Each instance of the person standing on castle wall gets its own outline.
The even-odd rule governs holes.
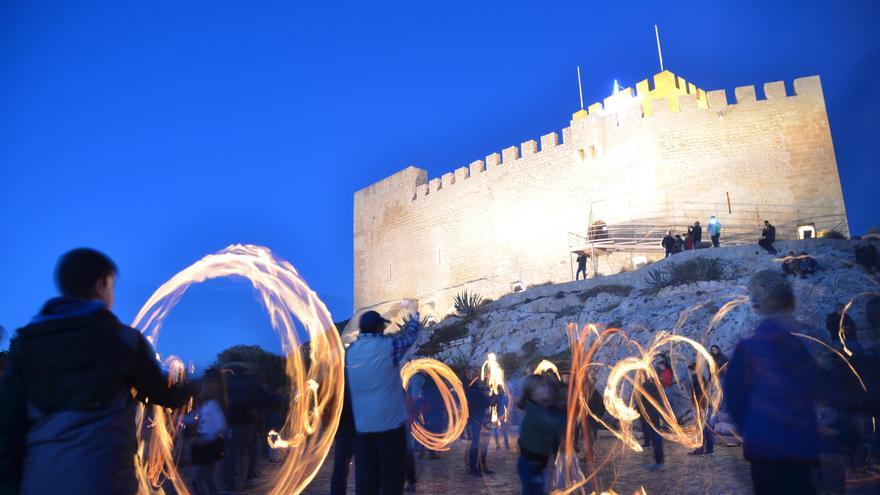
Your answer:
[[[773,255],[777,254],[778,252],[773,245],[776,239],[776,228],[766,219],[762,231],[761,238],[758,243],[763,248],[770,254]]]
[[[747,287],[753,310],[762,318],[752,336],[743,340],[737,345],[724,382],[724,395],[727,409],[743,439],[745,459],[750,462],[754,493],[758,495],[784,493],[815,494],[814,472],[820,459],[815,385],[817,366],[801,339],[791,334],[803,330],[803,325],[794,319],[795,299],[791,285],[781,273],[765,269],[753,275]]]
[[[665,257],[668,257],[672,255],[674,250],[675,244],[676,242],[674,238],[671,234],[671,231],[667,231],[661,242],[661,246],[665,249]]]
[[[702,227],[699,221],[696,221],[693,226],[689,228],[689,232],[693,237],[693,241],[694,249],[701,249]]]
[[[673,254],[677,254],[682,252],[684,249],[684,241],[682,238],[680,234],[676,234],[675,237],[675,244],[673,250]]]
[[[356,490],[357,495],[402,494],[404,489],[407,450],[406,425],[408,419],[405,394],[400,375],[400,362],[417,338],[421,327],[419,313],[413,313],[400,332],[389,336],[382,335],[389,322],[374,311],[366,311],[359,320],[360,334],[346,351],[346,369],[356,432],[354,447]]]
[[[586,265],[587,261],[587,257],[584,253],[580,253],[577,258],[577,262],[578,268],[576,275],[576,280],[579,280],[580,275],[583,274],[583,279],[586,280],[587,276]]]
[[[720,235],[722,228],[721,224],[713,214],[710,218],[709,223],[707,229],[710,235],[713,247],[720,247]]]

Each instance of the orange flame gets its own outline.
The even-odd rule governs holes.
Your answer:
[[[276,440],[297,448],[289,448],[287,458],[272,483],[271,494],[300,493],[316,475],[330,448],[338,425],[342,407],[344,352],[331,316],[323,303],[307,285],[290,263],[273,255],[268,248],[250,245],[232,245],[215,254],[208,255],[177,274],[159,288],[141,309],[133,322],[155,345],[164,319],[191,285],[210,279],[233,276],[242,277],[250,281],[269,316],[273,328],[280,336],[282,348],[287,356],[286,371],[291,381],[291,397],[290,410],[281,434],[277,434]],[[178,494],[187,495],[189,491],[178,473],[175,461],[174,439],[182,423],[182,411],[170,412],[154,405],[150,409],[149,439],[145,440],[144,421],[148,415],[143,405],[138,414],[138,453],[134,461],[141,495],[164,493],[161,486],[167,478]],[[297,333],[295,320],[299,320],[308,335],[308,341],[303,343]],[[181,378],[182,363],[171,367],[176,377]]]
[[[412,434],[415,440],[430,450],[439,451],[448,451],[450,445],[458,439],[466,427],[468,414],[468,407],[463,385],[451,368],[442,362],[428,358],[420,358],[408,362],[401,368],[401,376],[404,388],[416,373],[422,372],[428,375],[437,385],[447,411],[447,429],[441,433],[436,433],[426,430],[420,422],[414,422],[412,426]],[[443,381],[451,385],[456,397],[453,397],[452,393]]]

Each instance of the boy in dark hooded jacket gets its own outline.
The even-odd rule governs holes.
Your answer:
[[[0,384],[0,494],[132,494],[138,491],[133,462],[136,454],[135,391],[139,400],[172,408],[181,407],[191,398],[187,384],[172,385],[156,359],[152,345],[138,331],[119,322],[110,311],[114,298],[114,280],[117,270],[112,261],[100,252],[81,248],[68,252],[58,262],[55,277],[62,296],[49,300],[30,324],[19,330],[11,343],[8,362]]]

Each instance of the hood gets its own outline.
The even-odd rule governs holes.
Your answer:
[[[38,323],[53,319],[64,318],[89,315],[101,310],[107,309],[106,304],[100,301],[92,300],[87,300],[65,297],[56,297],[46,302],[38,315],[32,319],[32,323]]]
[[[96,338],[104,332],[113,329],[117,321],[102,302],[60,297],[49,300],[43,307],[39,315],[35,316],[32,323],[18,331],[18,339],[24,352],[42,366],[59,369],[72,370],[82,370],[92,366],[101,359],[105,339]]]

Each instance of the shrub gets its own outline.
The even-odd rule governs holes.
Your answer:
[[[723,271],[720,260],[716,258],[707,258],[700,257],[693,258],[677,265],[673,265],[669,268],[672,285],[680,285],[702,281],[716,281],[721,279],[723,275]]]
[[[454,296],[454,309],[460,316],[467,317],[473,316],[482,303],[482,296],[475,292],[470,292],[466,290]]]
[[[403,329],[406,324],[412,319],[412,315],[407,313],[399,323],[397,323],[399,329]],[[423,316],[420,321],[422,327],[427,327],[429,322],[429,318],[427,316]]]
[[[670,285],[670,281],[666,271],[660,267],[656,269],[648,270],[645,279],[645,291],[649,293],[658,293],[661,289]]]
[[[599,285],[587,290],[580,292],[578,296],[582,302],[586,302],[589,299],[601,293],[609,293],[614,295],[618,295],[622,297],[627,297],[634,289],[633,287],[624,285],[607,284],[605,285]]]
[[[530,289],[542,287],[553,285],[553,281],[545,281],[545,282],[534,284],[528,286],[527,289]]]
[[[425,356],[432,356],[440,352],[450,343],[465,337],[469,334],[465,325],[461,322],[453,324],[436,329],[432,332],[429,340],[418,349],[417,354]]]
[[[645,280],[645,293],[655,294],[663,288],[693,283],[701,281],[713,281],[720,280],[724,274],[720,260],[713,258],[697,257],[681,263],[668,265],[664,268],[658,268],[648,271]]]

